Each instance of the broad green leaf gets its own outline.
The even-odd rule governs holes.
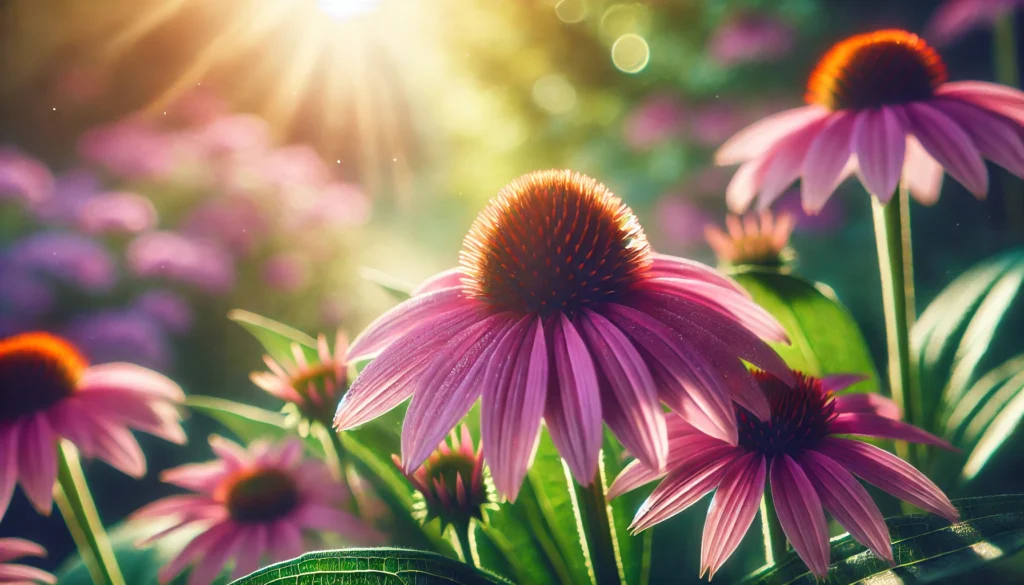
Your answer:
[[[298,344],[308,361],[318,361],[316,346],[316,340],[305,333],[289,326],[260,315],[236,308],[228,313],[228,318],[240,325],[256,338],[272,358],[279,362],[290,363],[294,361],[292,350],[292,344]]]
[[[980,402],[980,407],[974,416],[970,418],[961,438],[956,444],[969,453],[961,473],[963,479],[969,480],[975,477],[998,449],[1011,437],[1024,416],[1024,353],[1010,360],[981,379],[975,386],[982,386],[978,391],[973,388],[966,393],[964,401]],[[974,397],[988,389],[989,381],[994,379],[1002,381],[983,396]]]
[[[777,272],[749,270],[732,275],[752,296],[755,301],[774,316],[785,328],[791,340],[791,345],[771,344],[792,368],[817,376],[840,373],[861,373],[869,378],[852,387],[850,392],[879,390],[878,376],[864,337],[851,314],[835,297],[831,290],[798,277]]]
[[[379,286],[399,301],[403,301],[411,297],[412,292],[415,287],[399,278],[379,270],[367,267],[360,267],[358,270],[359,275],[364,279],[374,283]]]
[[[292,560],[272,565],[236,581],[231,585],[318,585],[329,583],[340,585],[511,585],[511,582],[497,576],[435,553],[395,548],[371,548],[313,552]]]
[[[247,444],[259,439],[278,440],[297,435],[295,430],[288,427],[285,416],[279,413],[224,399],[213,397],[195,395],[186,397],[186,406],[219,422],[238,438]],[[306,448],[318,457],[324,458],[324,448],[314,437],[305,437]]]
[[[907,585],[932,582],[969,571],[986,562],[1012,554],[1024,548],[1024,495],[1003,495],[956,500],[952,503],[961,511],[961,521],[954,524],[933,515],[910,515],[886,519],[893,543],[894,567],[876,556],[847,534],[831,540],[831,563],[827,582],[831,585],[844,585],[856,583],[899,583]],[[765,567],[743,581],[745,585],[814,585],[819,583],[792,550],[775,565]]]

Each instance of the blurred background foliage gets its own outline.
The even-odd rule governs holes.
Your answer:
[[[599,178],[634,207],[657,250],[711,262],[702,227],[722,222],[729,170],[712,167],[711,154],[724,139],[756,118],[800,103],[807,75],[825,48],[844,36],[886,26],[920,31],[939,2],[872,0],[277,0],[6,0],[0,4],[0,160],[0,190],[22,191],[21,199],[0,196],[0,334],[38,327],[68,333],[95,359],[136,361],[166,371],[189,391],[263,405],[273,404],[248,382],[247,372],[261,367],[257,345],[224,316],[234,306],[258,312],[313,333],[342,327],[352,336],[395,300],[361,275],[368,267],[411,283],[455,263],[464,231],[489,197],[513,177],[536,168],[571,167]],[[793,242],[801,274],[831,286],[856,317],[879,364],[884,363],[884,331],[868,199],[852,181],[817,217],[805,217],[793,192],[778,204],[799,218]],[[961,271],[1024,240],[1018,218],[1004,212],[1012,177],[993,167],[991,196],[980,204],[949,179],[935,208],[913,207],[919,311]],[[96,464],[89,468],[100,509],[110,523],[166,491],[153,472],[139,484]],[[979,29],[941,49],[953,79],[993,79],[990,31]],[[0,530],[43,543],[56,561],[72,549],[57,517],[38,521],[18,495]],[[1024,492],[1024,462],[1008,448],[958,495]],[[655,537],[655,576],[696,564],[697,544]],[[203,440],[185,449],[144,442],[153,471],[205,456]],[[659,529],[699,534],[702,504]],[[1007,345],[1005,359],[1020,349],[1021,327],[1002,325],[993,346]],[[755,552],[728,568],[735,577],[759,564]],[[193,439],[212,429],[196,416],[189,424]]]

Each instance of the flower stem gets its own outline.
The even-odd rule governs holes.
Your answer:
[[[82,557],[83,561],[96,585],[125,585],[124,579],[88,488],[77,451],[69,441],[62,440],[58,447],[58,487],[55,491],[55,499]]]
[[[1015,11],[1011,10],[996,21],[993,33],[993,56],[996,81],[1003,85],[1016,88],[1020,86],[1020,78],[1018,56],[1018,48],[1015,30]],[[1024,236],[1024,193],[1021,189],[1021,182],[1014,180],[1007,180],[1004,185],[1004,201],[1007,223],[1012,234],[1018,236]]]
[[[464,523],[458,523],[452,524],[452,529],[456,534],[461,552],[463,562],[474,567],[478,567],[476,556],[473,553],[474,548],[471,542],[472,518]]]
[[[579,485],[569,477],[567,469],[567,476],[574,489],[573,500],[578,516],[578,520],[581,536],[585,542],[596,585],[620,585],[625,582],[617,561],[619,557],[613,531],[610,508],[606,499],[604,481],[603,458],[600,463],[598,473],[589,486],[583,487]]]
[[[898,192],[889,203],[884,205],[872,196],[872,204],[880,272],[887,338],[889,383],[893,399],[901,408],[907,421],[918,426],[923,422],[922,404],[915,377],[914,367],[910,356],[909,333],[916,317],[914,290],[908,191],[902,183]],[[903,442],[897,442],[897,452],[914,465],[916,453]]]
[[[349,467],[347,460],[346,451],[341,441],[339,433],[328,426],[320,425],[319,437],[329,459],[331,459],[336,462],[336,466],[332,465],[339,479],[348,491],[350,495],[349,508],[350,512],[358,516],[360,511],[358,496],[352,488],[348,472]]]
[[[760,511],[765,549],[766,565],[777,564],[787,551],[787,542],[778,519],[770,492],[768,487],[762,497]]]

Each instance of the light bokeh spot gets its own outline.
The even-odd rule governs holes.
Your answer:
[[[561,0],[555,7],[556,16],[563,22],[571,24],[578,23],[584,20],[587,14],[588,10],[587,4],[585,0]]]
[[[532,91],[533,99],[538,106],[552,114],[561,114],[570,111],[576,106],[577,96],[575,89],[570,82],[560,75],[547,75],[538,79],[534,84]]]
[[[619,37],[612,46],[611,53],[613,64],[620,70],[627,73],[638,73],[646,67],[650,59],[650,48],[646,40],[640,35],[630,32]]]

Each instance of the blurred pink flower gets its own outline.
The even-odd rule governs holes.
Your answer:
[[[661,197],[657,203],[654,210],[659,231],[664,237],[666,242],[674,246],[683,247],[689,246],[703,242],[705,226],[714,222],[712,216],[701,207],[688,201],[685,195],[678,193],[669,193]]]
[[[229,106],[219,94],[209,87],[200,85],[192,88],[175,99],[167,108],[167,112],[172,119],[188,125],[202,125],[207,124],[226,114]]]
[[[10,247],[6,257],[9,262],[15,266],[60,280],[86,291],[94,293],[107,291],[112,288],[118,278],[113,258],[108,250],[99,243],[85,236],[68,232],[57,232],[38,232],[16,242]]]
[[[809,215],[804,210],[800,198],[800,191],[797,187],[786,192],[772,208],[778,213],[785,213],[794,217],[795,223],[794,232],[818,233],[824,235],[832,235],[846,223],[847,218],[841,201],[836,198],[830,199],[817,215]]]
[[[93,171],[83,168],[72,168],[61,173],[55,180],[52,196],[32,205],[32,213],[40,221],[49,225],[70,227],[76,224],[79,210],[86,202],[103,190],[99,179]]]
[[[54,293],[48,284],[38,276],[26,269],[12,266],[9,262],[0,259],[0,313],[7,315],[18,315],[22,317],[36,317],[48,313],[54,304]]]
[[[709,43],[708,50],[712,59],[722,66],[729,67],[750,62],[764,62],[777,60],[787,55],[794,47],[794,31],[788,24],[771,16],[756,14],[748,14],[726,21],[715,33]]]
[[[45,548],[26,540],[15,538],[0,538],[0,583],[12,585],[31,585],[35,583],[44,583],[50,585],[56,585],[57,581],[56,576],[37,568],[19,564],[14,564],[9,562],[26,556],[41,557],[46,555]]]
[[[45,333],[27,333],[0,340],[0,518],[8,507],[16,480],[33,506],[42,514],[50,514],[57,471],[56,442],[62,437],[75,444],[84,456],[99,458],[121,471],[137,478],[145,474],[146,462],[143,452],[129,430],[136,429],[179,444],[186,440],[176,405],[184,400],[184,394],[176,384],[160,374],[132,364],[113,363],[90,366],[74,346],[62,338]]]
[[[168,339],[156,321],[144,313],[130,310],[106,310],[80,316],[71,321],[64,331],[64,335],[78,347],[83,355],[93,362],[128,362],[161,371],[167,371],[172,363],[172,352]]]
[[[338,402],[347,388],[349,363],[345,359],[348,343],[347,337],[339,329],[335,335],[333,352],[329,347],[326,335],[321,332],[317,338],[316,359],[307,359],[307,354],[299,344],[291,343],[291,360],[276,360],[266,354],[262,358],[270,371],[252,372],[249,378],[254,384],[275,397],[298,406],[307,418],[330,425]]]
[[[262,270],[262,280],[274,290],[285,293],[294,293],[305,287],[309,281],[309,273],[307,265],[299,255],[290,253],[280,253],[272,256],[264,262]]]
[[[133,308],[145,314],[169,331],[176,334],[182,334],[188,332],[193,322],[193,312],[191,307],[183,297],[169,290],[155,289],[146,292],[139,296],[133,304]]]
[[[151,124],[137,118],[129,118],[90,130],[81,137],[78,144],[78,151],[83,160],[100,167],[120,178],[131,180],[144,179],[158,179],[168,177],[174,169],[175,161],[175,142],[169,135],[159,130]]]
[[[296,189],[286,190],[280,193],[284,210],[285,230],[302,233],[310,230],[351,227],[362,225],[368,220],[371,208],[371,201],[364,191],[356,185],[347,183],[333,182],[320,189]]]
[[[269,223],[263,212],[255,201],[241,196],[222,196],[205,201],[191,211],[183,222],[182,231],[191,236],[216,242],[223,246],[237,257],[246,256],[252,252],[268,228]]]
[[[49,169],[42,163],[10,147],[0,147],[0,202],[7,200],[16,200],[28,205],[37,205],[50,198],[53,190],[54,179]]]
[[[307,145],[302,144],[280,147],[267,153],[258,160],[258,167],[263,178],[270,184],[278,189],[284,190],[300,186],[320,187],[326,184],[331,178],[331,174],[324,160],[315,149]]]
[[[103,68],[95,65],[77,64],[66,68],[59,72],[52,87],[55,94],[52,98],[63,104],[80,104],[91,101],[99,97],[108,89],[109,79]]]
[[[992,25],[1001,17],[1012,14],[1016,10],[1024,7],[1024,0],[947,0],[935,10],[925,27],[927,38],[939,45],[950,43],[973,29]]]
[[[675,137],[681,132],[685,119],[685,111],[680,100],[670,95],[657,95],[648,98],[639,104],[626,118],[623,124],[624,139],[629,146],[636,150],[644,150]]]
[[[145,546],[183,528],[196,527],[202,530],[159,573],[160,582],[168,582],[192,564],[189,585],[210,585],[226,567],[233,565],[232,579],[247,575],[261,566],[293,557],[324,546],[323,533],[336,534],[355,544],[373,544],[382,541],[379,533],[341,508],[351,496],[344,485],[334,479],[325,464],[318,460],[303,458],[303,443],[295,437],[276,444],[258,440],[246,448],[229,440],[214,436],[209,441],[217,459],[208,462],[181,466],[161,473],[162,480],[195,493],[167,497],[151,503],[134,513],[131,518],[135,522],[172,521],[171,526],[140,542],[139,546]]]
[[[129,244],[126,253],[129,268],[138,276],[144,278],[161,278],[186,284],[211,294],[226,294],[234,287],[236,277],[234,261],[229,253],[213,242],[172,232],[153,232],[142,235]]]
[[[89,234],[134,234],[150,230],[157,225],[157,212],[151,201],[142,195],[126,192],[110,192],[90,198],[78,208],[78,224],[82,231]]]
[[[748,120],[733,104],[722,102],[717,102],[700,106],[691,117],[689,125],[689,136],[695,143],[705,147],[717,147],[726,139],[741,128]]]
[[[253,155],[264,152],[270,147],[271,139],[270,125],[262,118],[254,115],[242,114],[234,114],[227,116],[221,116],[211,120],[204,125],[194,130],[193,137],[197,142],[200,149],[213,156]]]
[[[775,215],[765,209],[757,214],[750,213],[743,216],[727,214],[725,231],[713,224],[706,226],[705,231],[706,239],[722,266],[757,266],[775,268],[784,266],[792,260],[792,250],[787,246],[794,227],[795,220],[793,216],[785,213]]]

